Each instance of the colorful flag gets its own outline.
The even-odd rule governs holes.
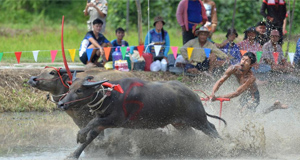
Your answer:
[[[126,46],[122,46],[121,49],[122,57],[123,61],[125,59],[127,47]]]
[[[105,57],[107,61],[109,60],[109,56],[111,51],[111,47],[104,47],[104,51]]]
[[[141,45],[137,47],[138,51],[140,55],[140,57],[141,57],[144,51],[144,45]]]
[[[262,51],[257,51],[256,54],[257,60],[257,62],[258,64],[260,60],[262,55]]]
[[[278,64],[278,60],[279,52],[273,52],[273,57],[276,64]]]
[[[134,48],[136,46],[130,46],[130,53],[133,54]]]
[[[68,50],[72,61],[73,63],[74,61],[76,49],[70,49]]]
[[[292,53],[290,52],[288,53],[291,64],[293,64],[294,58],[295,53]]]
[[[177,46],[171,46],[171,47],[173,54],[174,58],[176,59],[177,58],[177,54],[178,48]]]
[[[86,49],[86,51],[88,60],[89,62],[93,51],[93,48],[90,48]]]
[[[39,50],[35,51],[31,51],[33,52],[34,59],[36,63],[37,62],[37,58],[38,56]]]
[[[245,50],[240,50],[241,55],[243,56],[247,51]]]
[[[190,60],[192,53],[194,48],[190,47],[187,48],[188,60]]]
[[[209,57],[211,50],[210,48],[204,48],[205,54],[206,54],[206,58],[210,58]]]
[[[154,45],[154,48],[156,56],[158,56],[161,49],[162,45]]]
[[[0,54],[0,61],[1,61],[4,53],[2,51]]]
[[[51,53],[51,57],[52,63],[53,63],[55,59],[57,54],[57,50],[51,50],[50,53]]]
[[[20,60],[22,52],[15,52],[16,60],[17,58],[18,63],[20,63]]]

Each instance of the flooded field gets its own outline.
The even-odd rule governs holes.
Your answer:
[[[229,124],[226,128],[216,120],[208,119],[215,124],[223,140],[218,140],[210,139],[200,131],[190,132],[183,135],[179,133],[171,126],[162,129],[152,130],[127,130],[116,129],[109,132],[104,139],[97,139],[94,144],[94,148],[90,148],[89,152],[86,152],[79,158],[84,160],[103,159],[214,159],[277,159],[300,160],[300,127],[299,84],[295,83],[277,81],[259,87],[261,98],[261,102],[255,114],[248,113],[247,115],[239,113],[239,98],[233,99],[229,102],[224,102],[222,116]],[[76,149],[76,136],[78,128],[67,114],[62,111],[56,111],[51,113],[47,112],[43,113],[36,112],[22,113],[0,113],[0,122],[0,160],[34,160],[63,159]],[[266,115],[262,114],[264,110],[273,104],[275,100],[279,100],[283,103],[288,104],[289,108],[284,110],[276,110]],[[207,102],[204,107],[209,114],[219,115],[219,102]],[[218,93],[226,93],[234,91],[235,87],[235,80],[231,79],[223,85]],[[210,94],[213,83],[203,82],[203,84],[189,86],[193,89],[200,89]]]

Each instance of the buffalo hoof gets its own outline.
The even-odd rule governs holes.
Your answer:
[[[83,133],[79,131],[77,135],[77,143],[82,143],[86,142],[86,140],[87,134]]]

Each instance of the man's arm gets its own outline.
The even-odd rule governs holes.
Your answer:
[[[265,11],[267,7],[267,4],[264,2],[263,1],[261,8],[260,13],[263,17],[267,18],[267,13],[266,15]]]
[[[252,86],[256,79],[253,75],[252,77],[251,77],[243,84],[239,87],[238,88],[235,92],[225,95],[221,96],[216,97],[218,98],[233,98],[238,96],[244,92],[246,90]]]
[[[236,72],[237,68],[234,66],[230,66],[225,72],[223,76],[216,82],[213,88],[213,89],[212,93],[210,97],[212,101],[215,100],[216,96],[215,98],[215,94],[219,89],[222,84],[235,72]]]

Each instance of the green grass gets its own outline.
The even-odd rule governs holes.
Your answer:
[[[20,63],[35,63],[33,56],[32,51],[40,50],[38,57],[38,62],[51,62],[50,50],[58,50],[56,58],[54,62],[62,62],[61,37],[61,25],[55,24],[51,25],[42,23],[38,25],[3,24],[0,29],[4,29],[4,31],[0,30],[0,35],[5,35],[0,37],[1,44],[0,51],[4,53],[1,62],[8,63],[17,63],[14,52],[22,51]],[[80,62],[78,55],[78,50],[80,46],[81,41],[86,33],[86,25],[64,25],[64,46],[67,59],[68,62],[71,62],[71,58],[69,55],[68,49],[76,49],[75,58],[75,62]],[[170,35],[171,46],[175,46],[182,47],[182,39],[181,30],[173,29],[166,29]],[[133,29],[126,33],[124,38],[129,44],[134,46],[138,45],[138,33]],[[112,29],[107,26],[105,35],[108,40],[112,40],[116,38],[114,29]],[[213,35],[213,40],[218,43],[222,42],[225,38],[225,33],[218,32]],[[296,45],[296,41],[290,41],[289,52],[295,52]],[[147,32],[144,26],[143,36],[143,42]],[[285,53],[287,44],[286,41],[283,46],[283,50]],[[236,42],[241,41],[242,36],[239,36]],[[169,53],[173,52],[170,49]],[[239,35],[243,35],[242,33]]]

